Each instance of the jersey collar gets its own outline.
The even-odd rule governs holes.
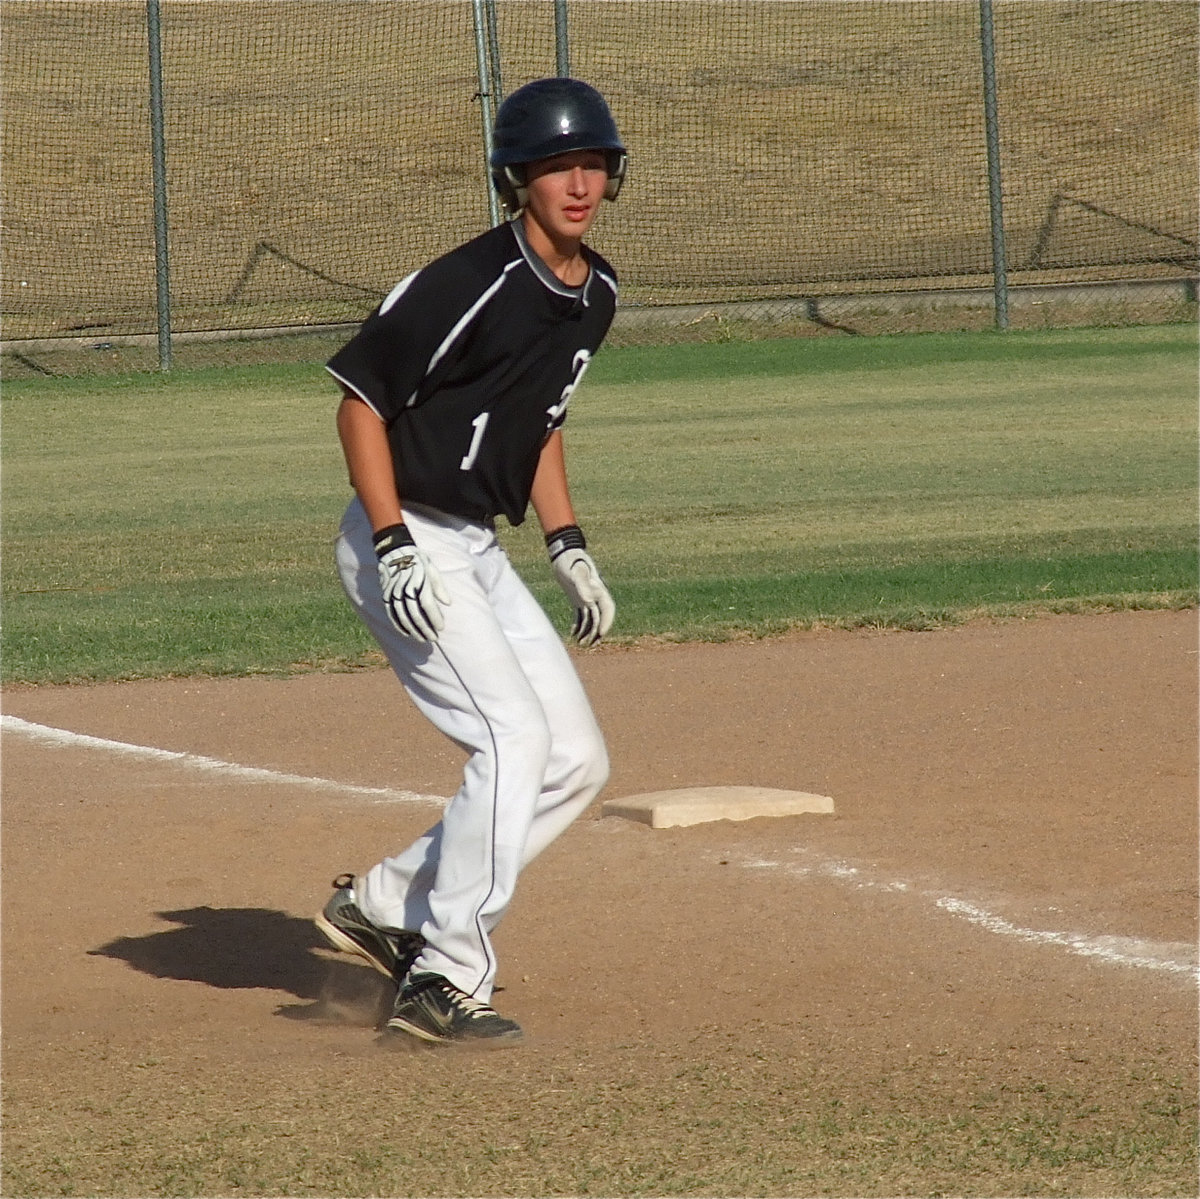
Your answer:
[[[587,248],[583,246],[583,252],[588,262],[588,273],[582,285],[578,287],[571,287],[561,281],[530,246],[525,235],[522,221],[519,216],[509,220],[508,224],[525,259],[537,278],[552,292],[588,305],[588,294],[594,274]]]

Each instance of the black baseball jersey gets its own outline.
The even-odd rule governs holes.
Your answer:
[[[352,338],[327,364],[331,374],[372,408],[386,424],[400,498],[469,519],[490,520],[502,513],[513,526],[523,522],[538,461],[547,436],[565,421],[568,402],[614,319],[617,287],[615,272],[602,256],[585,248],[591,270],[579,288],[565,286],[526,243],[520,219],[497,226],[402,280]]]

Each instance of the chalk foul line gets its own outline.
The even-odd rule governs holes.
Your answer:
[[[851,885],[856,888],[910,894],[932,901],[936,908],[994,934],[1027,943],[1056,947],[1077,955],[1116,965],[1186,976],[1193,981],[1200,981],[1200,972],[1196,960],[1196,946],[1182,942],[1162,942],[1122,936],[1081,934],[1024,928],[965,900],[919,891],[906,882],[898,880],[875,880],[865,876],[860,868],[834,860],[810,860],[815,856],[806,852],[809,862],[787,863],[766,859],[749,859],[741,864],[748,869],[781,869],[792,875],[817,877]]]
[[[1063,947],[1075,954],[1142,968],[1197,976],[1197,966],[1180,959],[1181,951],[1191,948],[1183,944],[1157,942],[1137,938],[1114,936],[1088,936],[1043,930],[1035,930],[1019,927],[996,915],[960,899],[942,896],[936,902],[939,908],[996,934],[1031,943]]]
[[[1184,943],[1165,943],[1126,937],[1080,934],[1023,928],[994,913],[959,898],[918,892],[907,882],[869,879],[858,867],[834,860],[789,863],[753,858],[742,863],[745,869],[781,869],[793,875],[821,877],[860,888],[915,894],[931,900],[938,909],[996,935],[1028,943],[1051,946],[1111,964],[1200,978],[1195,958],[1197,948]],[[148,762],[171,763],[187,769],[246,782],[285,785],[369,797],[380,803],[444,805],[446,798],[390,788],[355,785],[327,779],[245,766],[202,755],[133,744],[46,726],[5,714],[0,716],[2,730],[51,747],[95,749]]]
[[[245,782],[284,785],[370,797],[381,803],[397,803],[443,805],[446,798],[390,788],[360,786],[317,777],[298,775],[242,765],[202,755],[116,741],[43,725],[5,714],[0,719],[3,730],[52,747],[93,749],[148,762],[171,763],[192,770]]]

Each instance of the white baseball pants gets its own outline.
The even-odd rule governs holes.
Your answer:
[[[603,739],[563,641],[516,573],[490,527],[420,507],[405,505],[405,519],[419,548],[431,558],[453,600],[444,608],[445,626],[434,645],[400,635],[388,617],[383,602],[370,524],[357,498],[348,507],[336,543],[337,564],[345,590],[417,707],[468,755],[463,781],[437,824],[404,851],[379,863],[356,881],[356,900],[365,917],[385,929],[419,931],[428,942],[415,968],[436,972],[470,995],[488,1002],[494,985],[497,963],[489,937],[510,904],[519,873],[584,810],[608,779],[608,758]]]

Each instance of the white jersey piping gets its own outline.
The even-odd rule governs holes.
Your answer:
[[[326,369],[343,387],[346,391],[351,393],[364,403],[383,421],[384,417],[377,407],[353,384],[327,364]]]
[[[503,285],[510,271],[522,264],[519,260],[514,260],[505,265],[501,275],[485,290],[454,326],[430,359],[424,377],[428,377],[447,353],[454,342],[480,311]],[[405,407],[411,407],[416,401],[419,391],[418,387],[406,401]]]
[[[379,309],[379,315],[383,315],[397,302],[420,273],[420,269],[412,272],[397,284],[382,302]]]

